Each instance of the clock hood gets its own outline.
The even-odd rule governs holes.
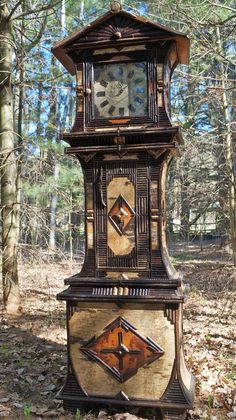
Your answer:
[[[76,31],[70,36],[55,44],[52,51],[57,58],[71,74],[75,74],[75,65],[73,59],[73,52],[80,52],[93,49],[114,48],[121,49],[126,46],[131,46],[143,44],[159,44],[163,45],[167,41],[175,41],[177,50],[178,62],[182,64],[188,64],[189,58],[189,51],[190,41],[187,35],[156,22],[153,22],[146,18],[132,14],[123,10],[112,10],[110,11],[86,26]]]

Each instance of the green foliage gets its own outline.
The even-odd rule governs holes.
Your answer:
[[[207,400],[208,407],[211,408],[213,407],[213,402],[214,400],[212,395],[210,394],[209,393]]]
[[[31,405],[26,405],[23,410],[25,420],[30,420],[31,409]]]
[[[8,359],[12,356],[12,351],[9,344],[5,343],[1,343],[0,346],[0,352],[1,358]]]
[[[81,414],[79,408],[77,408],[75,418],[75,420],[80,420],[81,416]]]

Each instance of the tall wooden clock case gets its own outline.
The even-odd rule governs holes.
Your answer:
[[[60,395],[66,409],[74,409],[85,406],[100,406],[152,407],[156,409],[156,419],[181,419],[188,408],[192,407],[194,386],[192,375],[188,372],[184,361],[182,335],[182,307],[184,298],[181,289],[181,277],[171,264],[166,244],[166,208],[165,189],[167,168],[181,141],[180,128],[172,125],[170,119],[169,90],[172,73],[178,63],[188,64],[189,40],[185,35],[162,25],[124,11],[118,2],[113,2],[110,11],[92,23],[55,45],[53,53],[70,73],[77,76],[77,108],[75,122],[71,132],[63,135],[63,139],[70,144],[65,153],[77,155],[83,169],[85,189],[86,237],[86,256],[81,272],[64,281],[69,287],[57,297],[67,302],[68,354],[68,373],[66,383]]]

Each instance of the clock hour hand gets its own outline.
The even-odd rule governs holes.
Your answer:
[[[125,86],[119,90],[119,91],[116,95],[116,97],[120,95],[124,92],[128,85]]]

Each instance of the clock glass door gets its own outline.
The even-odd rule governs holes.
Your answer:
[[[94,71],[93,98],[93,118],[111,118],[134,117],[147,116],[148,99],[147,96],[147,63],[143,61],[141,62],[124,63],[114,64],[94,64]]]

